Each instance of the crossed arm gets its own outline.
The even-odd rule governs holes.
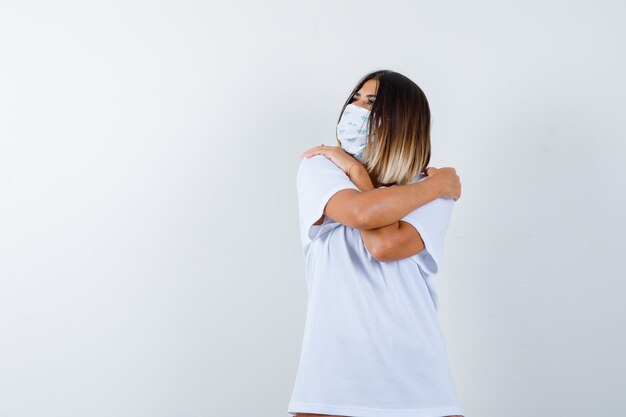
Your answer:
[[[414,255],[426,248],[418,231],[409,223],[399,220],[416,208],[440,197],[438,188],[432,181],[426,180],[410,184],[375,189],[367,172],[362,165],[356,164],[350,172],[350,180],[361,190],[348,189],[339,191],[332,196],[325,207],[324,214],[341,223],[360,230],[364,244],[373,257],[382,262],[390,262],[406,258]],[[316,224],[323,222],[323,217]]]

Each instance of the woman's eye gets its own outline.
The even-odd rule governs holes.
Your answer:
[[[372,100],[368,102],[368,105],[371,105],[369,106],[373,105],[374,101]],[[352,97],[350,101],[351,102],[353,102],[354,101],[358,99],[354,97]]]

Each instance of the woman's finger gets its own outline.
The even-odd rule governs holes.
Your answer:
[[[332,150],[335,147],[325,145],[323,146],[319,146],[311,148],[303,153],[301,156],[304,157],[310,157],[314,155],[325,155],[325,156],[329,155]]]

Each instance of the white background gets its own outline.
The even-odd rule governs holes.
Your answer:
[[[295,174],[301,152],[320,143],[333,144],[340,107],[360,77],[375,69],[390,69],[408,76],[426,92],[432,110],[432,167],[455,166],[464,186],[446,240],[446,261],[435,280],[440,296],[440,316],[460,397],[469,417],[615,416],[623,412],[626,313],[624,303],[626,256],[625,139],[626,7],[619,1],[417,2],[413,1],[213,2],[0,1],[0,417],[285,416],[298,361],[306,309],[306,288],[298,228]]]

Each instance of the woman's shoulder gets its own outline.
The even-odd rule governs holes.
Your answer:
[[[301,159],[299,163],[299,168],[304,167],[311,166],[315,166],[326,165],[330,163],[334,165],[325,155],[312,155],[314,156],[306,157],[301,157]]]

